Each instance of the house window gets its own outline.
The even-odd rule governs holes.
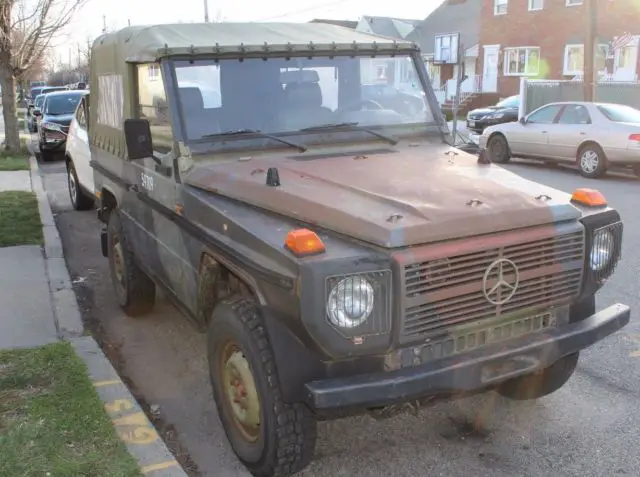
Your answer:
[[[494,15],[502,15],[507,13],[508,4],[508,0],[494,0]]]
[[[566,6],[569,6],[582,5],[583,1],[584,0],[566,0]]]
[[[544,5],[544,0],[529,0],[528,3],[528,9],[529,11],[542,10]]]
[[[533,75],[537,75],[539,71],[540,47],[519,47],[517,48],[506,48],[504,54],[504,74],[507,76]]]
[[[436,35],[435,40],[434,59],[436,62],[455,63],[457,58],[458,38],[458,34],[448,34],[446,35]]]
[[[564,58],[563,75],[569,76],[582,75],[584,67],[584,46],[581,44],[570,44],[565,46]],[[595,69],[599,72],[605,70],[605,62],[609,45],[604,44],[600,44],[596,53]]]
[[[150,64],[148,67],[147,72],[149,82],[150,81],[157,81],[160,75],[159,65],[155,64]]]

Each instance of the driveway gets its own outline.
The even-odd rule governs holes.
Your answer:
[[[619,475],[639,475],[640,410],[640,324],[633,320],[624,332],[609,337],[582,354],[576,374],[562,390],[535,403],[512,403],[490,393],[472,398],[438,404],[415,415],[404,414],[379,423],[368,416],[320,423],[316,459],[300,477],[445,476],[479,477],[558,476],[597,477]],[[208,378],[204,337],[193,330],[174,308],[161,298],[153,315],[139,320],[125,317],[115,303],[106,260],[100,254],[99,225],[94,212],[73,212],[66,189],[64,165],[60,161],[41,166],[84,316],[134,390],[161,416],[172,446],[189,453],[193,475],[220,477],[250,476],[233,456],[214,409]],[[622,261],[614,277],[598,295],[599,308],[619,301],[639,310],[640,273],[640,218],[635,201],[640,191],[640,180],[620,177],[586,181],[573,171],[515,162],[506,167],[522,176],[567,191],[583,186],[599,188],[625,220],[625,243]]]

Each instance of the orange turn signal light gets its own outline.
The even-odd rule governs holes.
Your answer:
[[[580,188],[575,190],[572,196],[571,200],[585,206],[595,207],[602,206],[606,206],[607,202],[603,194],[597,190],[593,189],[585,188]]]
[[[325,251],[325,246],[317,234],[309,229],[296,229],[288,232],[285,243],[285,246],[296,255],[300,256],[321,253]]]

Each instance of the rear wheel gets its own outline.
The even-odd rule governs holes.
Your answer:
[[[578,152],[578,166],[581,174],[586,177],[591,178],[597,178],[603,176],[606,172],[607,167],[605,154],[597,144],[589,144],[580,148]]]
[[[133,317],[147,314],[153,310],[155,299],[155,284],[138,266],[134,261],[133,253],[129,245],[127,237],[121,223],[120,216],[117,209],[113,209],[110,213],[107,228],[108,259],[111,277],[119,304],[126,314]]]
[[[252,302],[240,297],[234,297],[217,304],[209,325],[208,340],[208,354],[210,375],[215,401],[223,427],[234,451],[242,463],[256,476],[289,476],[305,468],[312,460],[316,439],[316,421],[310,410],[302,403],[287,403],[283,401],[279,378],[270,342],[260,314]]]
[[[94,199],[83,191],[80,185],[73,162],[69,160],[67,167],[68,190],[72,204],[75,210],[90,210],[94,204]]]
[[[567,382],[574,372],[579,358],[579,353],[575,352],[560,359],[548,367],[533,373],[510,380],[502,384],[497,390],[501,395],[514,400],[530,400],[539,398],[550,394],[558,390]]]
[[[506,138],[501,134],[495,134],[489,138],[487,145],[487,149],[489,154],[489,158],[491,162],[496,163],[505,163],[509,161],[511,157],[510,152]]]

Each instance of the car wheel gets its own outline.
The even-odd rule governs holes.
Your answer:
[[[75,210],[89,210],[93,208],[94,203],[94,199],[83,191],[80,185],[73,162],[69,160],[67,167],[68,190],[72,204]]]
[[[128,239],[121,223],[120,215],[117,209],[113,209],[110,213],[107,228],[107,236],[109,267],[112,281],[116,292],[116,296],[120,306],[128,316],[135,317],[147,314],[153,310],[155,299],[155,284],[138,266],[134,261],[133,253],[128,243]]]
[[[311,412],[303,403],[284,403],[270,342],[262,318],[254,305],[242,297],[234,297],[217,304],[208,329],[208,355],[210,375],[216,406],[228,439],[236,455],[252,474],[258,476],[289,476],[305,468],[311,461],[315,447],[317,428],[316,420]]]
[[[536,399],[550,394],[561,388],[570,378],[574,372],[579,358],[579,353],[575,352],[560,359],[548,367],[540,370],[531,374],[512,379],[504,383],[497,388],[498,393],[510,399],[517,400],[529,400]]]
[[[489,139],[487,144],[487,148],[489,155],[490,161],[496,163],[504,163],[508,162],[511,158],[510,152],[506,138],[501,134],[493,134]]]
[[[606,172],[607,167],[605,154],[599,146],[595,144],[589,144],[580,148],[578,152],[578,166],[581,174],[586,177],[591,178],[597,178],[603,176]]]

